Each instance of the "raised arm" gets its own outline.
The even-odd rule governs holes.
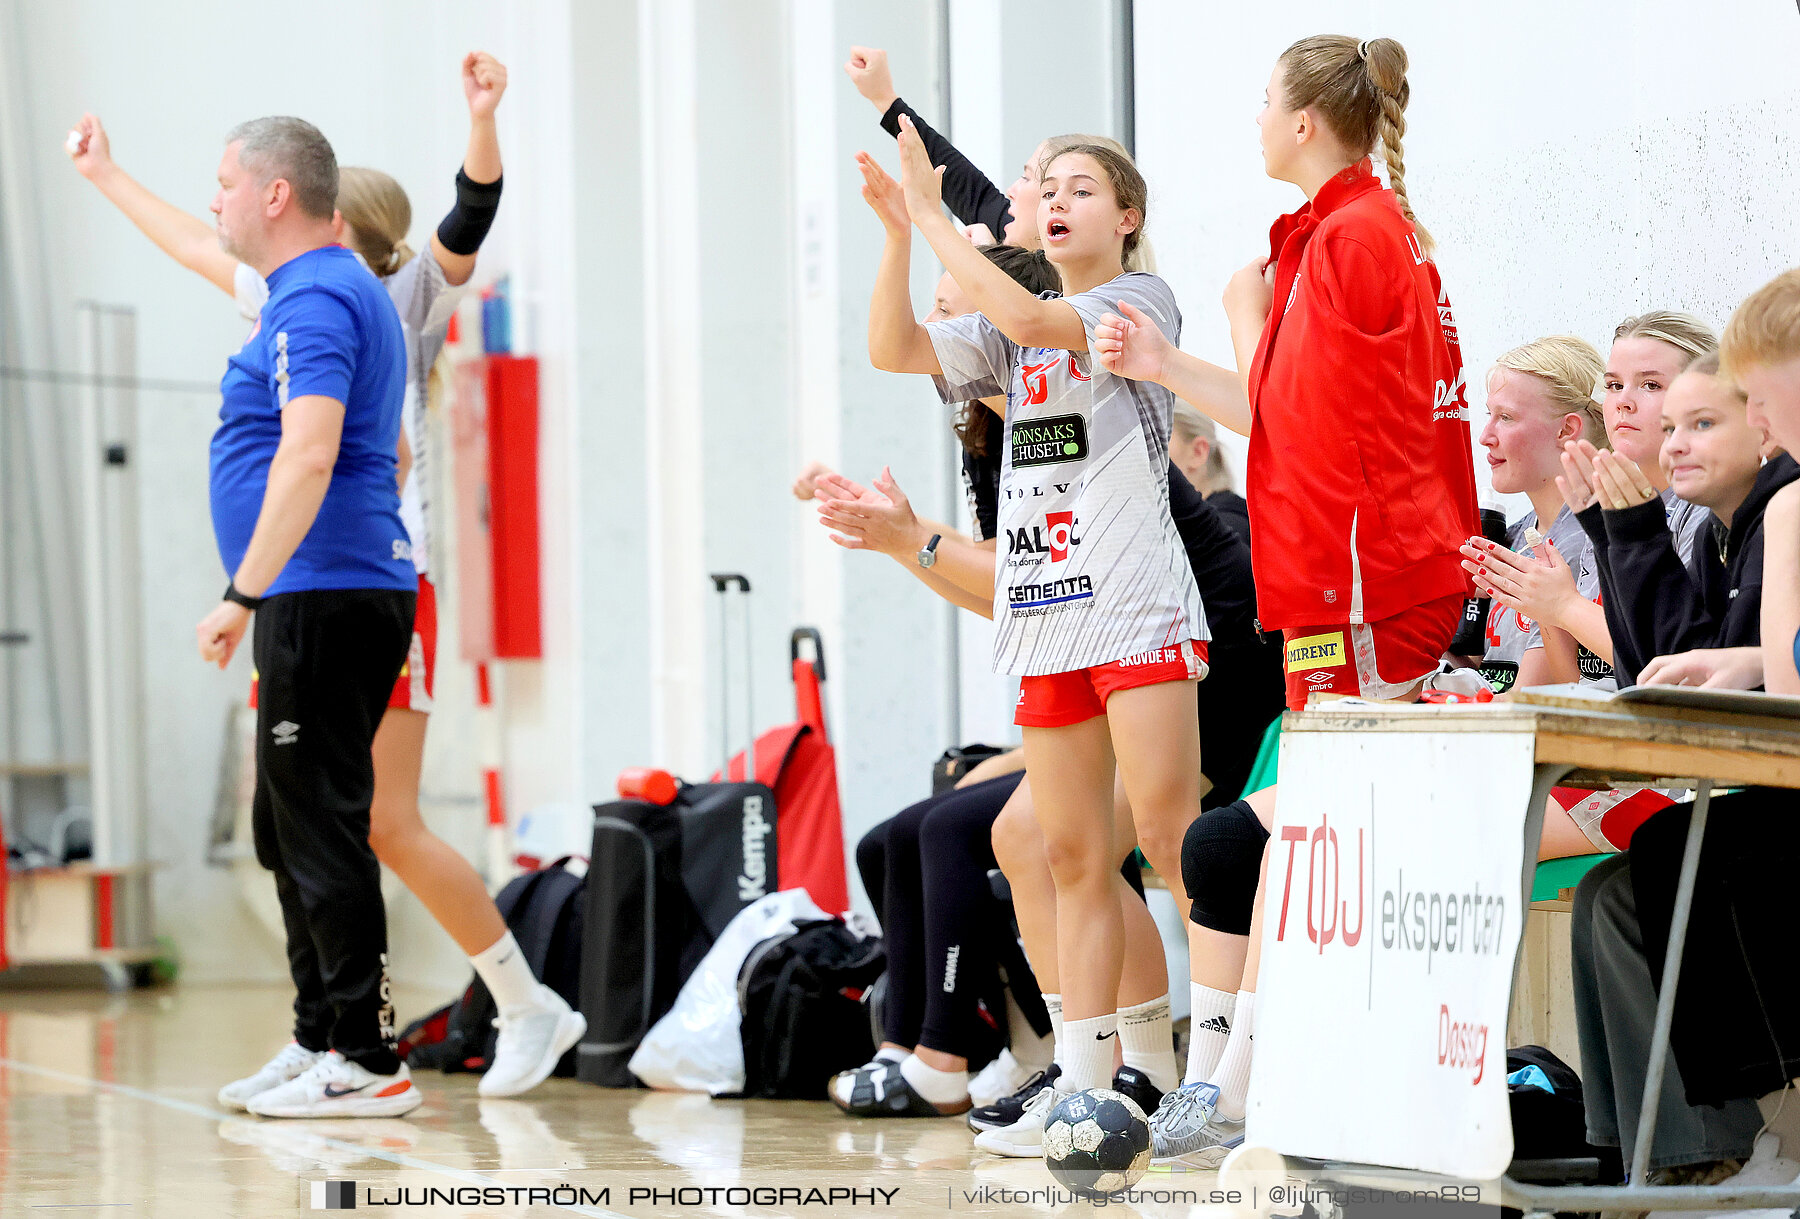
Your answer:
[[[465,284],[473,274],[480,245],[491,227],[501,194],[503,172],[494,113],[507,86],[507,68],[486,52],[471,52],[462,62],[462,83],[470,114],[470,135],[464,161],[457,177],[457,201],[430,238],[430,247],[450,286]]]
[[[942,367],[926,327],[915,316],[910,294],[911,225],[899,184],[865,153],[859,153],[856,158],[864,178],[863,197],[882,222],[887,235],[871,299],[868,329],[868,354],[874,367],[888,372],[941,374]]]
[[[945,169],[943,189],[946,204],[965,225],[985,225],[992,234],[1001,235],[1013,218],[1008,197],[952,144],[919,117],[896,93],[885,50],[853,45],[844,70],[861,95],[881,114],[880,124],[891,136],[900,134],[899,117],[908,116],[921,138],[932,163]]]
[[[200,218],[185,212],[152,193],[118,167],[111,158],[109,138],[97,117],[87,113],[71,132],[70,156],[77,170],[160,249],[184,267],[199,274],[228,295],[235,295],[234,279],[239,261],[221,249],[215,229]]]
[[[931,164],[920,139],[909,120],[902,118],[899,142],[905,203],[911,219],[976,309],[1015,344],[1025,347],[1051,348],[1085,352],[1089,346],[1086,328],[1073,306],[1062,300],[1037,298],[977,250],[942,211],[941,174]]]

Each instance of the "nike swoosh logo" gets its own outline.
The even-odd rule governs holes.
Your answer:
[[[366,1085],[352,1088],[340,1088],[335,1085],[328,1084],[324,1089],[324,1097],[332,1099],[336,1099],[362,1091]]]
[[[1096,1034],[1096,1040],[1104,1040],[1118,1036],[1117,1029],[1111,1032],[1102,1034]]]
[[[513,958],[514,952],[509,951],[509,953],[495,964],[500,965],[504,965]]]

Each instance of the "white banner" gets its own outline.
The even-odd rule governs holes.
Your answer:
[[[1505,1082],[1505,1036],[1515,958],[1523,922],[1521,884],[1523,821],[1531,791],[1534,745],[1531,733],[1292,732],[1282,735],[1279,803],[1271,844],[1246,1142],[1290,1155],[1421,1170],[1487,1181],[1502,1174],[1511,1158],[1512,1140]]]

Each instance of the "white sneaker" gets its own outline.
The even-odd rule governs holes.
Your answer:
[[[1800,1163],[1782,1155],[1782,1140],[1774,1130],[1764,1130],[1755,1141],[1752,1155],[1739,1171],[1719,1183],[1726,1186],[1741,1187],[1762,1187],[1800,1184]],[[1721,1212],[1712,1219],[1785,1219],[1792,1211],[1777,1208]],[[1646,1219],[1690,1219],[1692,1212],[1652,1211]]]
[[[422,1094],[412,1083],[409,1070],[403,1062],[393,1075],[377,1075],[331,1050],[308,1070],[286,1083],[255,1096],[247,1105],[248,1111],[259,1116],[293,1118],[338,1117],[398,1117],[410,1112],[422,1103]]]
[[[978,1108],[994,1104],[1002,1097],[1012,1095],[1043,1067],[1026,1065],[1018,1061],[1009,1049],[1002,1049],[999,1055],[971,1079],[969,1087],[972,1105]]]
[[[535,1004],[506,1009],[494,1023],[499,1031],[494,1059],[478,1085],[479,1096],[492,1098],[515,1096],[535,1087],[551,1075],[562,1056],[581,1039],[587,1028],[585,1018],[552,989],[540,983]]]
[[[237,1111],[245,1111],[249,1100],[262,1093],[292,1080],[316,1064],[326,1054],[305,1049],[296,1041],[290,1041],[286,1046],[254,1074],[225,1085],[217,1094],[218,1103],[225,1108]]]
[[[1026,1102],[1021,1117],[1011,1125],[982,1132],[974,1140],[975,1147],[996,1155],[1019,1158],[1041,1157],[1043,1131],[1050,1109],[1073,1093],[1051,1086],[1044,1088]]]

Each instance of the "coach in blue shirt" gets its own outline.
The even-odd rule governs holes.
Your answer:
[[[216,540],[229,581],[223,601],[196,628],[201,656],[224,667],[254,616],[258,701],[254,834],[258,860],[274,873],[285,923],[290,970],[296,987],[294,1040],[259,1071],[220,1090],[220,1103],[270,1117],[394,1116],[414,1109],[422,1099],[398,1057],[386,969],[385,919],[377,862],[368,841],[373,738],[410,643],[418,583],[399,509],[397,458],[406,358],[401,324],[385,291],[353,253],[335,243],[332,224],[338,179],[335,155],[320,131],[299,119],[276,117],[245,122],[229,135],[213,206],[222,248],[264,276],[270,291],[256,327],[228,364],[211,452],[210,500]]]

